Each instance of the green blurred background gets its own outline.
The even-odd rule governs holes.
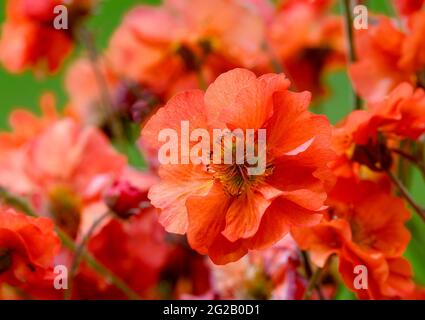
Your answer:
[[[68,59],[66,64],[59,73],[53,76],[40,79],[35,78],[30,71],[20,75],[11,75],[0,67],[0,129],[8,129],[8,115],[15,107],[24,107],[39,113],[38,102],[43,92],[52,90],[56,95],[59,106],[63,106],[67,98],[63,88],[64,75],[67,65],[78,54],[81,48],[77,48],[72,56]],[[108,40],[113,31],[119,24],[124,14],[132,7],[138,4],[145,3],[158,4],[161,0],[104,0],[94,16],[90,19],[89,24],[96,36],[96,44],[100,51],[107,46]],[[337,71],[326,75],[324,80],[330,89],[330,94],[328,99],[315,108],[318,112],[325,113],[334,124],[352,109],[351,88],[345,71]],[[416,281],[425,285],[425,224],[415,215],[409,223],[409,227],[412,232],[412,239],[405,256],[410,260],[414,268]],[[421,204],[425,206],[425,185],[419,173],[415,172],[412,178],[410,187],[414,196]],[[367,5],[371,12],[378,12],[392,15],[393,11],[389,0],[370,0]],[[4,21],[6,0],[0,0],[0,21]],[[352,294],[342,288],[338,296],[340,299],[352,298]],[[336,5],[335,12],[340,12],[339,5]]]

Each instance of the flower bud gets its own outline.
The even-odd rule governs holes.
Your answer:
[[[106,203],[110,210],[114,212],[118,216],[123,219],[127,219],[134,215],[139,213],[145,207],[148,202],[146,192],[143,192],[126,181],[115,181],[112,185],[106,192],[104,198]]]

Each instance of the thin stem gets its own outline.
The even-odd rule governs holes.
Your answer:
[[[347,38],[348,46],[348,55],[349,63],[351,64],[355,62],[357,58],[356,55],[356,51],[354,39],[353,22],[351,0],[342,0],[343,4],[343,8],[345,20],[345,30]],[[360,110],[362,107],[362,102],[360,98],[355,91],[355,90],[352,86],[352,91],[354,107],[356,110]]]
[[[106,279],[117,288],[119,289],[130,299],[136,300],[140,299],[139,295],[130,288],[126,283],[93,257],[89,252],[83,252],[82,256],[88,266]],[[17,209],[28,216],[39,217],[27,202],[19,197],[12,194],[2,187],[0,187],[0,198],[4,203]],[[56,226],[55,230],[64,247],[76,253],[77,247],[73,240],[60,228]]]
[[[322,274],[324,268],[317,268],[315,272],[313,272],[311,266],[310,261],[308,255],[305,251],[301,251],[301,256],[305,271],[307,278],[309,278],[309,283],[303,296],[303,300],[310,299],[311,296],[314,290],[316,290],[319,296],[320,300],[324,300],[325,299],[320,287],[320,281]]]
[[[387,174],[392,181],[397,187],[399,190],[401,194],[412,207],[418,214],[422,219],[425,223],[425,209],[421,208],[415,201],[412,197],[409,192],[397,177],[389,170],[386,170]]]
[[[414,156],[408,153],[403,150],[395,148],[392,148],[391,151],[401,156],[413,164],[416,165],[421,172],[421,173],[425,180],[425,163],[418,159]]]
[[[310,263],[308,255],[306,251],[301,251],[301,257],[305,272],[307,278],[311,278],[312,274],[313,274]]]
[[[303,296],[303,300],[307,300],[311,298],[313,291],[319,287],[320,289],[320,282],[323,272],[324,268],[317,268],[310,278],[308,285],[305,292]],[[317,290],[320,297],[323,298],[323,296],[320,290]]]
[[[6,204],[20,211],[29,216],[36,217],[38,216],[26,202],[22,199],[9,193],[5,188],[1,187],[0,188],[0,199]]]
[[[75,251],[74,257],[69,275],[69,281],[70,285],[69,289],[65,293],[65,299],[71,298],[72,294],[72,287],[73,281],[81,263],[83,255],[86,251],[86,246],[89,240],[97,228],[110,214],[110,212],[108,211],[95,220],[83,238],[78,246]]]
[[[124,135],[123,129],[120,123],[114,119],[114,110],[111,95],[110,95],[107,82],[101,69],[99,66],[99,58],[97,50],[94,43],[93,37],[89,31],[82,27],[80,31],[80,36],[81,42],[87,51],[93,72],[99,89],[101,101],[102,106],[106,115],[107,122],[109,126],[114,137],[120,141],[123,139]]]

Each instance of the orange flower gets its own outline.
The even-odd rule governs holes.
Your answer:
[[[238,0],[214,0],[210,1],[196,0],[168,0],[161,7],[140,6],[131,11],[125,18],[122,24],[112,37],[108,51],[106,55],[116,73],[141,84],[166,100],[176,93],[183,90],[198,88],[200,76],[207,85],[221,73],[239,66],[243,67],[254,68],[267,62],[262,49],[265,32],[265,26],[256,8],[260,11],[261,6],[250,5]]]
[[[10,72],[17,73],[30,69],[41,71],[45,70],[50,73],[55,71],[59,68],[63,61],[70,53],[73,47],[73,31],[76,22],[89,13],[94,4],[95,0],[78,0],[67,6],[69,15],[73,18],[72,25],[67,29],[55,29],[54,25],[55,13],[55,7],[59,5],[65,5],[66,1],[62,0],[40,0],[36,1],[28,0],[8,0],[6,10],[6,21],[3,26],[2,36],[0,40],[0,60]]]
[[[342,18],[338,16],[324,15],[324,11],[328,9],[332,1],[285,1],[274,17],[269,27],[269,35],[271,47],[276,58],[282,65],[285,71],[293,82],[293,86],[298,90],[307,90],[312,92],[314,99],[325,94],[325,89],[321,81],[321,76],[325,70],[331,67],[343,65],[345,61],[345,53],[343,38],[343,22]]]
[[[358,142],[365,142],[372,134],[376,135],[376,131],[382,132],[391,137],[396,137],[400,139],[408,138],[416,141],[421,135],[425,133],[425,92],[422,88],[414,89],[409,83],[403,83],[398,86],[384,99],[379,102],[369,104],[368,108],[371,112],[372,116],[367,125],[363,130],[363,133],[359,133]]]
[[[122,175],[126,165],[126,158],[116,153],[104,135],[96,129],[91,127],[84,128],[71,118],[45,119],[37,119],[27,113],[18,110],[12,114],[11,119],[23,119],[27,121],[15,126],[13,132],[0,135],[0,145],[9,145],[0,149],[0,184],[12,191],[29,198],[36,209],[46,215],[53,217],[56,222],[73,236],[77,235],[82,212],[99,201],[103,191],[113,179]],[[107,210],[104,204],[100,209],[101,213]],[[35,119],[35,124],[30,123]],[[28,124],[27,128],[22,126]]]
[[[371,114],[369,112],[362,110],[357,110],[352,112],[339,124],[333,128],[332,141],[335,152],[336,150],[337,157],[331,166],[334,172],[337,176],[346,178],[353,177],[360,177],[360,164],[352,161],[352,158],[356,143],[357,133],[364,124],[371,118]]]
[[[346,285],[355,292],[360,299],[386,300],[391,299],[400,299],[408,297],[413,294],[415,285],[412,279],[413,273],[409,261],[402,257],[390,258],[386,258],[382,255],[378,254],[374,255],[364,254],[364,252],[357,252],[352,248],[346,247],[340,259],[339,266],[339,270],[343,278]],[[362,265],[366,267],[368,271],[368,286],[367,290],[363,289],[356,289],[354,286],[355,278],[357,274],[353,272],[354,268],[358,265]]]
[[[405,33],[397,29],[393,22],[388,18],[379,16],[377,24],[370,26],[368,30],[361,30],[357,32],[356,43],[358,50],[358,61],[353,64],[350,68],[350,75],[356,90],[363,98],[370,102],[376,102],[382,99],[393,89],[402,82],[408,82],[414,85],[423,86],[423,70],[425,66],[425,48],[423,38],[425,30],[425,12],[418,12],[409,17],[408,26],[408,31]]]
[[[303,250],[309,250],[314,263],[322,267],[332,254],[338,255],[340,259],[340,271],[347,286],[357,293],[361,297],[367,297],[375,299],[384,297],[398,297],[404,295],[405,291],[411,290],[411,272],[409,264],[400,257],[404,252],[410,239],[410,234],[404,224],[411,216],[401,199],[391,195],[387,187],[370,181],[358,181],[340,178],[329,196],[327,217],[319,225],[309,228],[293,228],[293,236]],[[366,290],[355,289],[352,280],[356,275],[353,268],[357,265],[364,265],[368,268],[370,289]],[[396,273],[404,276],[405,280],[402,284],[400,290],[390,290]]]
[[[402,83],[393,90],[381,101],[374,103],[369,103],[368,110],[359,110],[351,112],[343,122],[334,128],[333,137],[333,144],[338,156],[332,165],[333,170],[336,175],[343,177],[355,177],[366,178],[361,169],[361,165],[365,165],[374,171],[379,171],[390,168],[393,158],[389,150],[393,147],[397,147],[401,141],[407,139],[416,140],[425,133],[425,91],[420,88],[415,90],[409,83]],[[377,141],[380,134],[382,141]],[[370,176],[371,172],[365,172]]]
[[[35,218],[26,216],[10,208],[0,206],[0,284],[7,283],[13,286],[30,286],[45,283],[51,280],[50,286],[53,286],[53,274],[52,265],[53,259],[59,251],[60,247],[60,243],[59,239],[53,230],[53,223],[49,220],[45,218]]]
[[[191,129],[204,128],[210,132],[214,129],[254,129],[258,134],[258,129],[266,129],[267,144],[266,148],[267,166],[261,175],[248,175],[248,164],[239,165],[235,163],[227,165],[179,164],[162,165],[158,171],[162,181],[150,189],[149,196],[153,205],[160,210],[160,221],[169,232],[187,234],[190,245],[199,252],[209,255],[215,263],[222,264],[240,259],[249,250],[269,247],[283,237],[292,226],[311,225],[317,223],[326,197],[326,191],[333,179],[327,164],[334,157],[330,145],[331,128],[325,117],[314,115],[307,111],[310,100],[310,93],[296,93],[288,91],[289,81],[282,75],[268,74],[257,78],[252,72],[242,69],[235,69],[219,76],[215,82],[209,86],[205,94],[198,90],[184,92],[175,96],[149,120],[142,132],[142,140],[148,145],[159,150],[158,133],[165,128],[172,128],[180,132],[181,120],[189,121]]]

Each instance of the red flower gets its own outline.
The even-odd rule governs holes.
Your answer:
[[[111,220],[89,241],[88,248],[92,254],[110,270],[122,279],[143,298],[157,298],[156,286],[160,279],[161,274],[171,247],[164,240],[164,231],[157,221],[153,208],[149,208],[125,221],[116,219]],[[74,285],[73,298],[78,299],[126,299],[125,295],[88,267],[84,265],[77,275]]]
[[[395,5],[398,11],[401,15],[406,16],[410,15],[417,11],[421,10],[425,1],[423,0],[394,0]]]
[[[0,206],[0,284],[4,282],[14,286],[27,286],[36,285],[41,283],[51,281],[48,285],[53,287],[52,266],[53,259],[59,251],[60,247],[60,241],[53,229],[53,223],[49,220],[45,218],[35,218],[26,216],[12,209]]]
[[[311,114],[307,110],[310,99],[310,93],[296,93],[288,91],[289,81],[282,75],[268,74],[258,78],[249,70],[235,69],[220,76],[208,89],[205,94],[197,90],[185,92],[175,96],[148,121],[142,133],[143,141],[152,147],[159,148],[158,133],[165,128],[172,128],[180,132],[181,121],[188,120],[191,129],[203,128],[211,132],[214,128],[247,129],[266,129],[267,136],[266,156],[267,166],[261,175],[249,175],[247,163],[239,166],[235,163],[216,165],[175,164],[162,165],[159,170],[161,182],[151,188],[149,195],[153,205],[160,210],[160,221],[169,232],[187,234],[190,245],[199,252],[209,255],[215,263],[222,264],[240,259],[250,249],[266,248],[281,239],[294,226],[317,224],[326,196],[326,191],[333,179],[327,164],[334,157],[330,145],[330,126],[325,117]]]

